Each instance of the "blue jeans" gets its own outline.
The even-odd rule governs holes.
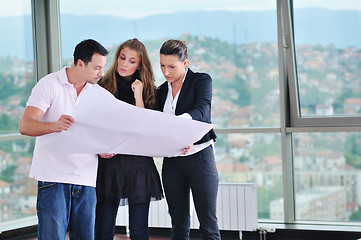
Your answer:
[[[116,219],[119,203],[98,202],[96,208],[96,219],[95,228],[96,240],[113,240],[115,232],[115,225]],[[150,202],[142,204],[129,205],[129,222],[130,238],[133,240],[148,240],[149,238],[148,220],[149,210],[149,206]]]
[[[202,238],[207,240],[214,239],[220,240],[220,232],[218,226],[216,214],[216,204],[218,188],[218,173],[216,167],[212,145],[192,155],[182,157],[164,158],[162,170],[162,175],[163,185],[171,219],[172,225],[172,239],[181,239],[188,240],[190,232],[190,190],[192,190],[193,198],[196,211],[200,224],[200,230]]]
[[[49,182],[43,182],[39,181],[38,184],[37,209],[38,221],[38,240],[65,240],[67,229],[69,229],[69,238],[72,240],[85,240],[94,239],[95,212],[96,198],[95,188],[93,187],[70,184]]]

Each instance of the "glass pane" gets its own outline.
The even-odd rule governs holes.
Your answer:
[[[360,206],[361,202],[360,193],[361,153],[359,145],[361,141],[361,133],[348,133],[298,133],[293,135],[294,159],[296,216],[297,220],[348,221],[361,221],[361,210]]]
[[[165,40],[170,38],[185,39],[188,43],[190,66],[193,70],[208,73],[213,77],[213,107],[212,116],[217,128],[233,127],[280,127],[279,104],[277,34],[276,1],[263,0],[259,1],[246,0],[240,1],[229,0],[223,1],[182,1],[182,4],[175,4],[171,1],[162,0],[154,1],[143,0],[137,1],[118,1],[104,0],[101,4],[84,0],[75,1],[67,0],[60,0],[62,48],[63,65],[72,64],[72,55],[74,47],[77,43],[86,38],[95,38],[109,49],[108,65],[109,67],[116,49],[124,40],[136,37],[145,44],[151,58],[156,79],[157,85],[165,81],[159,66],[159,49]],[[80,24],[81,28],[74,28],[74,23]]]
[[[283,197],[281,146],[280,134],[219,134],[215,145],[217,166],[219,174],[220,183],[256,183],[257,187],[258,213],[258,218],[262,219],[283,220],[283,203],[274,205],[272,203],[276,201],[280,202]],[[278,209],[282,209],[281,213]]]
[[[0,190],[1,226],[0,231],[5,231],[28,226],[36,224],[36,212],[37,182],[29,177],[29,173],[35,139],[23,137],[16,140],[6,140],[6,136],[0,136]]]
[[[337,1],[339,0],[321,1],[304,0],[302,1],[294,1],[294,21],[296,52],[297,72],[299,96],[301,116],[360,116],[361,110],[361,70],[361,2],[352,0]]]
[[[0,53],[0,212],[0,231],[22,227],[26,219],[34,219],[28,224],[32,225],[36,224],[36,212],[35,208],[36,198],[36,189],[35,182],[28,177],[33,148],[33,141],[29,138],[19,138],[16,140],[9,140],[8,134],[14,134],[18,133],[18,123],[31,89],[35,82],[33,56],[32,24],[31,17],[31,0],[14,0],[2,5],[0,9],[0,30],[1,34],[0,43],[1,48]]]

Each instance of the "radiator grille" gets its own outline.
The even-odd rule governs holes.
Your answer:
[[[257,215],[257,190],[255,184],[251,183],[238,183],[236,184],[220,184],[219,187],[217,201],[217,217],[220,230],[254,231],[256,231],[258,226],[257,223],[258,216]],[[171,226],[171,222],[166,201],[165,199],[159,201],[151,202],[149,214],[149,227],[170,228]],[[116,222],[118,226],[128,226],[128,207],[124,206],[119,208]],[[193,204],[193,200],[191,198],[191,229],[199,229],[199,224]]]

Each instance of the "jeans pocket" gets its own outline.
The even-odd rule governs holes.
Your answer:
[[[197,160],[200,171],[204,174],[209,176],[213,176],[217,174],[217,171],[214,156],[212,151],[211,150],[213,149],[204,149],[199,155]]]
[[[54,182],[38,181],[38,191],[44,190],[56,185],[58,183]]]

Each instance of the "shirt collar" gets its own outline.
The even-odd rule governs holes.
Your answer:
[[[63,67],[58,73],[58,78],[61,84],[70,84],[68,78],[66,71],[69,67],[70,66],[65,66],[67,67]]]

